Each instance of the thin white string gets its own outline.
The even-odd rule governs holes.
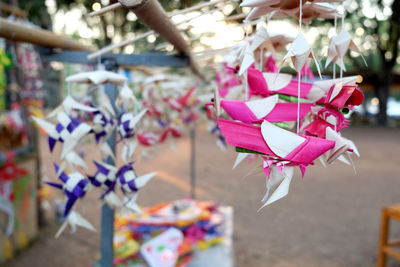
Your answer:
[[[260,52],[260,70],[262,73],[263,69],[263,49],[261,45]]]
[[[299,17],[299,22],[300,32],[302,32],[302,0],[300,0],[300,4]]]
[[[337,16],[335,13],[334,24],[334,37],[338,36],[337,35]],[[333,79],[336,79],[336,62],[333,62]]]
[[[248,80],[248,76],[247,69],[244,74],[245,76],[244,75],[245,89],[245,101],[249,100],[249,95]]]
[[[301,80],[301,69],[300,72],[298,74],[298,91],[297,98],[298,96],[297,103],[297,133],[301,132],[300,131],[300,100],[301,84],[300,86]],[[302,0],[300,0],[299,20],[299,22],[300,34],[302,31]]]
[[[342,28],[343,30],[345,26],[344,25],[345,12],[344,1],[342,4]],[[342,67],[344,63],[343,60],[344,59],[340,59],[342,60],[342,63],[340,69],[340,79],[344,78],[343,77],[343,67]]]

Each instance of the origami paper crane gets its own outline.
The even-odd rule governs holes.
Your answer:
[[[266,98],[249,101],[231,100],[221,100],[221,107],[229,114],[232,119],[241,121],[248,124],[260,123],[265,120],[272,122],[297,121],[297,110],[298,106],[297,103],[278,103],[278,95],[274,95]],[[302,119],[310,110],[314,103],[300,103],[300,119]]]
[[[270,157],[279,159],[280,160],[289,161],[294,164],[307,166],[324,153],[334,147],[335,143],[334,141],[308,136],[302,136],[283,129],[272,124],[266,121],[262,122],[261,127],[245,124],[240,122],[218,119],[219,126],[228,144],[238,147],[264,154]]]
[[[112,83],[118,85],[122,85],[128,80],[125,76],[112,72],[101,70],[96,71],[79,73],[68,77],[66,79],[67,82],[76,83],[97,84],[95,85],[101,84]]]
[[[93,112],[97,111],[97,109],[93,107],[87,106],[78,102],[68,95],[63,101],[61,105],[60,105],[49,114],[48,114],[47,118],[50,118],[55,116],[59,113],[64,111],[67,114],[71,114],[71,111],[75,109],[78,110],[89,112]]]
[[[360,50],[356,45],[352,39],[351,36],[346,29],[342,29],[340,33],[332,38],[329,47],[328,45],[327,60],[325,66],[326,67],[332,62],[334,62],[340,66],[343,70],[346,70],[343,61],[344,56],[347,52],[349,49],[354,52],[359,53],[362,58],[366,66],[367,64]]]
[[[364,99],[364,95],[360,89],[356,86],[355,85],[351,86],[343,85],[343,82],[339,82],[332,86],[327,95],[325,100],[325,104],[327,104],[340,108],[351,106],[357,106],[361,105]]]
[[[58,177],[62,182],[62,184],[55,183],[46,181],[45,183],[49,185],[64,191],[65,194],[68,199],[67,202],[64,214],[64,217],[67,217],[76,200],[85,196],[90,181],[84,177],[80,172],[74,172],[68,175],[63,172],[59,172],[59,167],[55,162],[54,166],[56,173],[59,173]]]
[[[330,107],[326,107],[320,109],[317,113],[313,121],[303,127],[304,132],[309,135],[315,136],[321,138],[325,138],[326,134],[326,129],[329,127],[337,132],[344,128],[348,127],[348,122],[340,111],[334,108]]]
[[[335,146],[331,150],[327,151],[326,156],[325,154],[327,163],[331,164],[332,163],[342,155],[346,152],[352,152],[356,154],[359,158],[360,155],[354,143],[350,140],[343,137],[337,132],[331,128],[329,127],[327,128],[326,129],[326,138],[327,140],[331,140],[335,142]]]
[[[32,116],[35,122],[47,133],[49,137],[48,139],[50,151],[52,151],[57,141],[62,142],[63,146],[61,157],[63,159],[78,143],[81,139],[91,131],[91,127],[87,124],[80,121],[79,119],[69,116],[65,112],[60,112],[57,115],[58,124],[54,125],[48,122]]]
[[[321,74],[319,64],[315,57],[313,52],[307,41],[302,33],[299,33],[298,35],[293,42],[288,52],[282,61],[280,65],[281,66],[286,60],[290,58],[292,62],[294,69],[298,72],[300,72],[303,67],[306,63],[308,58],[312,57],[313,58],[317,68],[320,78]]]
[[[298,97],[298,80],[293,80],[292,75],[280,73],[262,72],[252,67],[248,69],[248,80],[250,95],[256,95],[265,97],[274,94],[286,95],[289,96]],[[326,96],[329,90],[329,88],[325,91],[315,84],[318,82],[313,82],[313,83],[301,81],[300,84],[301,85],[300,98],[311,100],[312,102],[316,102]]]
[[[262,45],[263,50],[264,49],[271,52],[274,52],[274,48],[273,44],[270,39],[269,35],[265,27],[259,27],[254,35],[251,43],[250,48],[253,52]]]

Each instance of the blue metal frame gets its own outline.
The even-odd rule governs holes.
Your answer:
[[[188,57],[184,56],[176,55],[168,55],[160,53],[127,54],[120,54],[108,53],[101,56],[102,63],[105,60],[110,60],[114,61],[117,65],[122,67],[127,66],[135,66],[139,65],[146,66],[155,66],[178,67],[187,67],[190,65],[190,61]],[[47,62],[56,61],[69,63],[86,64],[97,64],[99,60],[95,59],[86,59],[90,52],[83,51],[66,51],[57,53],[52,51],[45,51],[41,56],[42,60]]]

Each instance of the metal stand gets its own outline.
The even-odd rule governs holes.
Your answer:
[[[113,257],[114,253],[113,249],[114,223],[114,210],[107,204],[105,202],[102,206],[101,223],[101,258],[100,263],[102,267],[113,266]],[[110,84],[106,84],[105,89],[106,93],[115,111],[116,110],[115,103],[117,95],[117,86]],[[116,150],[116,131],[115,128],[109,139],[108,137],[107,143],[111,149],[114,154]],[[107,71],[116,71],[117,66],[114,61],[110,60],[105,60],[104,64]],[[106,163],[111,165],[115,165],[114,160],[110,157],[106,158]]]
[[[195,140],[196,134],[196,125],[192,125],[190,129],[190,139],[191,149],[190,168],[190,179],[191,177],[190,186],[191,184],[190,191],[190,195],[192,199],[196,199],[195,190],[196,185],[195,181],[196,175],[195,170],[196,156],[195,158],[196,152],[196,148],[195,144],[196,138]]]

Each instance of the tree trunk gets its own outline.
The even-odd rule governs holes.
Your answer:
[[[378,124],[382,126],[386,126],[387,124],[387,103],[389,95],[391,83],[392,81],[392,67],[385,65],[382,73],[380,76],[380,80],[378,93],[379,105],[379,111],[377,119],[378,119]]]

